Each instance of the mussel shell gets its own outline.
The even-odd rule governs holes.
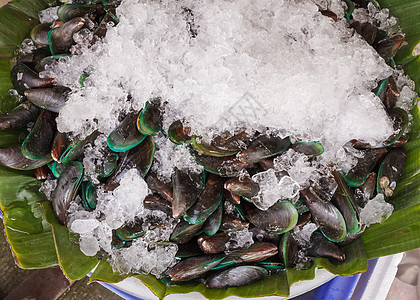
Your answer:
[[[226,256],[222,254],[217,254],[215,255],[206,255],[187,258],[183,260],[173,267],[169,274],[172,281],[187,281],[201,277],[205,273],[211,269],[219,264]]]
[[[86,15],[94,15],[96,16],[103,15],[106,13],[104,9],[102,4],[66,4],[60,6],[57,11],[57,14],[60,20],[67,22],[77,17],[83,17]]]
[[[0,130],[10,130],[26,128],[28,123],[36,121],[41,111],[37,106],[28,101],[26,101],[18,106],[8,113],[0,115]]]
[[[320,233],[315,231],[311,237],[311,246],[307,250],[308,255],[315,257],[319,257],[330,258],[342,262],[344,261],[346,256],[343,250],[337,245],[327,239]]]
[[[204,254],[200,248],[196,240],[191,240],[190,242],[183,244],[178,244],[178,250],[176,254],[176,257],[180,258],[184,258],[202,255]]]
[[[203,224],[203,223],[196,224],[192,224],[192,225],[185,221],[181,220],[177,225],[172,233],[170,237],[170,240],[176,242],[180,244],[183,244],[189,242],[194,236],[197,232],[199,232]]]
[[[11,73],[11,80],[15,88],[18,92],[22,94],[26,91],[33,88],[47,88],[52,87],[55,81],[53,78],[40,78],[38,74],[27,66],[26,64],[22,63],[18,63],[12,68]]]
[[[287,231],[282,237],[279,244],[279,255],[284,264],[286,268],[292,268],[298,263],[299,257],[299,252],[298,254],[299,249],[298,244],[291,233]]]
[[[136,123],[137,113],[129,113],[124,119],[119,126],[110,133],[107,139],[107,143],[109,148],[113,151],[118,152],[123,152],[129,150],[133,148],[139,144],[145,139],[147,135],[144,135],[138,131]]]
[[[321,155],[324,151],[324,148],[322,144],[318,142],[298,142],[294,144],[293,143],[292,147],[295,151],[299,152],[311,157],[317,156]]]
[[[306,204],[310,210],[315,223],[319,224],[319,228],[326,238],[334,242],[338,242],[342,241],[345,237],[347,232],[345,220],[339,210],[330,202],[324,201],[317,196],[313,193],[311,188],[300,191],[302,197]]]
[[[362,185],[365,181],[368,175],[372,170],[375,166],[388,151],[384,148],[365,150],[365,154],[364,157],[358,159],[356,166],[351,169],[344,177],[347,184],[352,187],[357,187]]]
[[[79,186],[81,184],[84,173],[83,165],[79,162],[72,162],[65,166],[57,182],[57,186],[53,192],[51,197],[53,209],[58,220],[64,227],[67,223],[67,211],[71,203],[75,197]]]
[[[52,144],[56,131],[56,121],[55,123],[56,114],[51,112],[47,110],[42,111],[37,120],[31,131],[22,144],[21,148],[23,155],[29,159],[36,160],[42,159],[51,153]]]
[[[193,205],[188,209],[184,215],[184,219],[191,224],[196,224],[204,222],[217,208],[222,202],[223,182],[222,178],[218,176],[213,174],[208,174],[204,188],[202,192]]]
[[[233,204],[240,204],[241,202],[241,197],[225,189],[223,191],[223,195],[224,199],[232,203]]]
[[[362,36],[365,41],[371,45],[375,42],[376,37],[378,31],[376,26],[367,22],[365,23],[361,23],[357,21],[353,21],[350,26],[355,29],[357,33],[358,33]]]
[[[221,202],[215,211],[208,217],[203,226],[202,228],[203,232],[209,236],[211,236],[215,234],[219,231],[221,225],[223,213],[223,202]]]
[[[157,98],[147,102],[144,109],[140,113],[137,119],[137,128],[140,133],[146,135],[152,135],[158,132],[162,129],[162,125],[163,119],[161,108],[161,102],[159,98]]]
[[[200,137],[194,136],[191,139],[191,145],[196,151],[205,155],[207,155],[217,157],[222,157],[235,155],[238,151],[239,153],[239,148],[234,150],[224,149],[220,147],[218,147],[212,144],[208,144],[204,142],[200,141]]]
[[[355,240],[361,236],[364,232],[367,227],[366,224],[363,224],[360,231],[358,233],[354,234],[347,233],[345,238],[340,242],[339,241],[338,245],[342,246],[347,244]]]
[[[249,227],[249,223],[248,222],[231,216],[223,213],[222,218],[221,224],[220,226],[220,230],[226,232],[243,230],[248,228]]]
[[[48,45],[48,41],[47,36],[49,31],[50,31],[52,23],[41,23],[33,28],[31,31],[30,35],[32,40],[37,44],[45,46]]]
[[[96,166],[95,171],[98,176],[102,178],[106,178],[110,176],[116,169],[118,161],[118,155],[110,151],[105,154],[104,161]]]
[[[368,201],[369,200],[373,198],[376,190],[377,178],[377,174],[373,172],[371,172],[368,176],[365,182],[361,186],[354,189],[354,193],[356,202],[358,206],[363,207],[365,206]]]
[[[197,240],[197,242],[201,250],[206,254],[215,254],[223,252],[226,250],[226,244],[230,239],[229,235],[226,233],[220,233],[210,236],[204,235],[200,236]]]
[[[145,179],[147,183],[149,188],[154,192],[158,194],[172,204],[173,200],[173,190],[172,186],[164,182],[158,178],[157,174],[153,172],[149,172]],[[204,180],[203,179],[203,183],[202,186],[204,184]]]
[[[54,162],[51,167],[51,171],[55,178],[59,178],[60,177],[62,172],[64,169],[65,165],[61,163],[57,162]]]
[[[239,196],[244,197],[251,198],[257,195],[260,190],[259,184],[253,181],[251,178],[247,177],[242,178],[234,177],[236,178],[231,178],[226,181],[224,185],[224,188],[229,191]]]
[[[376,45],[374,45],[374,47],[380,56],[384,58],[387,61],[393,57],[401,45],[403,41],[405,36],[401,34],[399,34],[386,39],[385,39],[381,41]]]
[[[0,165],[2,165],[13,169],[22,170],[30,170],[38,168],[48,163],[53,160],[50,155],[49,155],[39,160],[31,160],[27,158],[23,155],[21,149],[21,145],[4,148],[0,148]]]
[[[386,147],[390,146],[402,137],[407,127],[409,122],[409,118],[407,112],[401,108],[395,107],[391,108],[388,112],[391,119],[393,123],[393,128],[395,132],[393,135],[392,135],[385,141],[384,146]]]
[[[80,17],[76,17],[63,24],[62,26],[57,27],[50,30],[47,37],[49,44],[51,53],[54,55],[61,54],[67,54],[69,51],[71,46],[75,43],[73,39],[73,35],[77,32],[82,29],[85,24],[85,20]]]
[[[252,142],[249,147],[245,150],[238,153],[237,156],[240,160],[251,164],[259,162],[265,159],[279,154],[284,151],[288,149],[291,143],[289,137],[283,138],[276,136],[270,136],[262,135]]]
[[[67,164],[72,161],[77,160],[83,157],[86,145],[93,142],[99,135],[100,133],[97,131],[95,131],[85,138],[77,141],[75,140],[71,143],[63,153],[59,159],[62,163]]]
[[[34,169],[34,174],[35,178],[39,180],[43,180],[47,179],[48,175],[48,171],[49,169],[47,165],[45,165],[38,168]]]
[[[246,285],[263,279],[268,276],[268,272],[265,268],[257,266],[239,266],[221,272],[208,278],[206,281],[206,286],[209,288],[223,288],[236,287]]]
[[[139,221],[138,221],[133,224],[130,224],[123,227],[119,228],[116,230],[116,234],[118,238],[124,241],[129,241],[133,240],[142,236],[146,233],[142,228],[143,222]]]
[[[85,209],[89,211],[96,209],[97,200],[96,187],[93,183],[89,181],[86,181],[82,183],[82,203]]]
[[[179,145],[184,143],[188,143],[190,141],[191,137],[189,135],[191,130],[192,129],[188,127],[183,125],[182,121],[178,120],[178,121],[173,122],[170,126],[168,130],[168,137],[171,141],[172,142]]]
[[[231,177],[240,176],[241,172],[246,168],[250,167],[252,165],[237,158],[236,156],[218,157],[203,155],[192,150],[192,154],[195,158],[196,162],[203,166],[205,170],[211,173],[216,174],[223,177]]]
[[[56,55],[50,56],[45,57],[38,62],[35,67],[35,70],[38,72],[44,71],[46,68],[48,66],[60,60],[60,58],[65,57],[70,57],[73,55],[69,54],[60,54]]]
[[[33,103],[39,107],[58,113],[65,104],[71,91],[72,90],[68,88],[63,86],[57,86],[50,88],[44,88],[30,89],[25,91],[25,96]]]
[[[49,47],[40,47],[42,48],[38,48],[27,54],[23,55],[18,58],[16,62],[17,64],[22,63],[26,64],[28,66],[33,67],[41,60],[46,57],[51,55],[51,53],[49,49]]]
[[[278,253],[278,249],[276,245],[272,243],[266,242],[257,242],[253,244],[249,247],[250,248],[233,251],[225,258],[226,259],[213,269],[218,269],[242,263],[246,263],[257,262],[263,261],[277,254]]]
[[[245,216],[250,223],[263,230],[269,232],[267,233],[280,234],[286,232],[292,229],[297,223],[298,217],[298,213],[296,209],[293,204],[288,201],[281,201],[275,204],[266,211],[260,210],[252,204],[245,201],[244,203],[245,209]]]
[[[57,131],[53,141],[53,143],[51,151],[51,155],[54,160],[58,162],[61,162],[60,158],[69,146],[71,142],[69,137],[67,133],[62,133],[58,131]]]
[[[361,230],[362,223],[360,217],[359,211],[355,204],[355,198],[352,190],[347,186],[343,177],[339,171],[334,170],[332,173],[335,179],[338,184],[336,191],[333,196],[331,202],[338,208],[342,215],[345,221],[347,230],[348,233],[355,234]]]
[[[377,189],[378,193],[384,193],[386,197],[390,197],[395,189],[396,185],[400,178],[407,158],[407,151],[403,148],[395,148],[390,151],[385,157],[381,164],[378,172],[377,181]],[[388,184],[383,184],[382,182],[385,177]]]
[[[115,172],[108,179],[104,187],[105,191],[110,191],[116,188],[119,184],[119,182],[126,172],[133,168],[137,169],[142,177],[146,176],[152,164],[153,159],[156,147],[154,142],[152,136],[147,136],[141,143],[124,154],[124,155],[120,160],[117,167]]]
[[[172,213],[172,210],[171,203],[156,194],[152,194],[154,195],[147,195],[143,201],[144,208],[146,208],[150,210],[159,210],[164,212],[169,215],[173,214]]]
[[[204,173],[195,173],[183,171],[176,169],[175,170],[172,177],[173,187],[172,212],[173,218],[179,218],[195,203],[197,199],[204,187],[205,182],[205,178]]]

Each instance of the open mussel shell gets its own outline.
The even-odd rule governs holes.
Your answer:
[[[129,241],[133,240],[142,236],[146,233],[142,228],[143,222],[137,220],[134,224],[130,224],[123,227],[119,228],[116,230],[116,234],[118,238],[124,241]]]
[[[47,165],[44,165],[38,168],[34,169],[34,174],[35,178],[39,180],[43,180],[47,179],[48,175],[49,169]]]
[[[204,155],[193,151],[191,152],[197,163],[203,166],[205,170],[211,173],[224,177],[231,177],[240,176],[241,172],[246,168],[250,167],[252,164],[247,163],[240,159],[239,160],[236,156],[218,157]]]
[[[358,158],[358,161],[355,167],[352,168],[344,177],[347,184],[351,187],[358,187],[362,185],[365,181],[367,177],[372,170],[375,166],[382,158],[388,151],[384,148],[365,150],[365,154],[362,158]]]
[[[93,183],[89,181],[86,181],[82,183],[82,203],[85,209],[89,211],[95,210],[97,202],[96,187]]]
[[[298,213],[296,209],[293,204],[288,201],[281,201],[275,204],[271,207],[265,211],[261,210],[257,208],[252,204],[245,201],[244,203],[245,211],[245,216],[250,223],[263,230],[269,233],[280,234],[288,231],[292,229],[297,223],[298,217]]]
[[[147,183],[149,188],[154,192],[158,194],[167,201],[171,203],[173,202],[173,189],[171,185],[159,179],[158,175],[154,172],[149,172],[145,179]],[[203,180],[201,185],[203,186],[204,184],[204,180]]]
[[[56,124],[55,120],[56,114],[51,112],[47,110],[42,111],[37,120],[31,131],[22,144],[21,149],[24,156],[29,159],[35,160],[39,160],[49,155],[51,151],[53,141],[56,131]]]
[[[289,137],[283,138],[276,136],[270,136],[262,135],[253,141],[247,149],[238,153],[237,155],[241,160],[251,164],[259,162],[265,159],[279,154],[284,151],[288,149],[291,143]]]
[[[67,164],[71,162],[72,161],[80,159],[84,154],[85,148],[87,144],[91,143],[98,137],[100,133],[97,131],[95,131],[85,138],[81,140],[76,141],[70,144],[65,151],[64,151],[59,160],[60,161],[65,164]]]
[[[310,210],[315,223],[320,226],[319,228],[326,238],[334,242],[338,242],[342,241],[345,237],[347,232],[345,220],[340,212],[331,202],[325,201],[319,198],[316,194],[311,191],[311,187],[306,189],[300,191],[300,192],[303,199]]]
[[[77,32],[82,29],[85,24],[85,20],[80,17],[76,17],[63,24],[62,26],[57,27],[50,30],[47,37],[50,48],[51,53],[54,55],[61,54],[65,54],[69,53],[70,48],[75,43],[73,39],[73,35]]]
[[[197,242],[201,250],[206,254],[215,254],[223,252],[226,250],[226,244],[230,239],[229,235],[226,233],[220,233],[210,236],[204,235],[200,236],[197,240]]]
[[[192,206],[188,209],[184,215],[184,219],[191,224],[196,224],[204,222],[217,208],[221,204],[222,200],[223,184],[223,179],[218,176],[210,173],[207,177],[205,185],[203,190],[200,195]]]
[[[201,277],[205,273],[216,266],[222,261],[223,261],[226,255],[220,254],[214,255],[206,255],[187,258],[183,260],[174,266],[170,272],[169,275],[172,281],[187,281]]]
[[[55,81],[53,78],[40,78],[38,74],[27,66],[26,64],[22,63],[18,63],[12,68],[11,73],[11,80],[15,88],[18,92],[22,94],[26,91],[33,88],[45,88],[52,87]]]
[[[204,187],[205,181],[205,177],[204,172],[198,173],[183,171],[176,169],[175,170],[172,177],[173,187],[172,214],[174,218],[179,218],[195,203],[197,199]]]
[[[0,130],[10,130],[26,128],[30,122],[35,122],[39,115],[41,111],[37,106],[28,101],[26,101],[18,106],[8,113],[0,115]]]
[[[299,255],[298,250],[299,252],[299,248],[298,244],[291,233],[287,231],[282,237],[279,243],[279,255],[284,264],[286,268],[292,268],[298,263]]]
[[[57,186],[53,192],[51,197],[53,209],[58,220],[64,227],[67,223],[67,211],[71,203],[74,199],[76,195],[78,189],[82,181],[84,173],[83,165],[79,162],[72,162],[65,166],[57,182]]]
[[[360,217],[359,211],[355,204],[355,198],[353,192],[347,185],[342,175],[339,171],[334,170],[332,173],[335,179],[338,184],[336,191],[333,196],[331,202],[338,208],[342,215],[345,221],[347,230],[348,233],[355,234],[361,230],[362,223]]]
[[[400,178],[407,158],[407,151],[403,148],[395,148],[388,153],[380,165],[377,178],[377,189],[378,193],[383,193],[387,197],[391,197],[396,186],[396,185]]]
[[[182,244],[189,242],[194,236],[195,234],[199,232],[203,224],[204,223],[194,224],[189,224],[188,222],[181,220],[177,225],[173,231],[170,237],[170,240],[177,243]]]
[[[225,259],[225,260],[212,269],[219,269],[230,266],[243,263],[260,262],[265,260],[277,254],[278,253],[278,249],[276,245],[272,243],[266,242],[256,242],[246,249],[242,249],[231,252]]]
[[[184,258],[202,255],[204,254],[200,248],[196,240],[191,240],[190,242],[183,244],[178,244],[178,250],[176,254],[176,257],[180,258]]]
[[[129,113],[124,119],[119,126],[110,133],[107,139],[107,143],[109,148],[113,151],[118,152],[123,152],[129,150],[133,148],[139,144],[145,139],[147,135],[140,133],[137,129],[136,121],[137,113]]]
[[[104,187],[105,191],[110,191],[116,188],[119,184],[119,182],[126,172],[133,168],[137,169],[142,177],[146,176],[152,164],[156,147],[154,142],[152,136],[147,136],[141,143],[124,154],[124,155],[120,160],[118,164],[115,172],[109,177]]]
[[[71,91],[71,89],[67,87],[61,86],[56,86],[51,88],[42,88],[30,89],[25,91],[25,96],[33,103],[39,107],[58,113],[65,104]]]
[[[298,142],[294,144],[293,143],[292,147],[295,151],[299,152],[311,157],[317,156],[321,155],[324,151],[324,148],[322,144],[318,142]]]
[[[211,236],[215,234],[219,231],[221,225],[223,213],[223,202],[221,202],[217,208],[206,220],[202,228],[203,232],[209,236]]]
[[[315,231],[312,235],[310,241],[311,245],[308,247],[307,252],[309,256],[318,257],[330,258],[342,262],[345,260],[345,254],[343,250],[338,246],[324,237],[320,232]]]
[[[236,287],[246,285],[263,279],[268,276],[268,272],[265,268],[258,266],[239,266],[221,272],[208,278],[205,283],[208,288],[221,288]]]
[[[58,18],[63,21],[67,22],[77,17],[83,17],[86,15],[94,15],[95,17],[100,15],[104,15],[106,13],[104,9],[102,4],[66,4],[60,6],[57,11]]]
[[[179,120],[174,122],[173,122],[170,126],[168,130],[168,137],[170,140],[172,142],[179,145],[182,144],[187,143],[191,140],[190,134],[191,128],[186,126],[182,123],[183,122]]]
[[[49,31],[50,31],[52,23],[42,23],[36,26],[32,29],[30,34],[31,38],[36,44],[46,46],[48,45],[48,41],[47,36]]]
[[[138,116],[137,121],[137,128],[139,132],[145,135],[152,135],[158,133],[162,128],[162,124],[163,118],[161,108],[161,102],[159,98],[156,98],[146,103],[145,107]]]
[[[259,184],[255,182],[249,177],[240,178],[238,177],[234,177],[236,178],[231,178],[227,180],[224,184],[224,188],[228,191],[229,191],[241,197],[251,198],[257,195],[260,190]]]

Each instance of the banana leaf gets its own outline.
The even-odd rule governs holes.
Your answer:
[[[314,279],[316,267],[321,267],[343,276],[365,271],[368,259],[406,251],[420,247],[420,109],[417,103],[411,111],[413,116],[410,134],[410,140],[405,146],[408,152],[408,157],[401,181],[397,186],[393,197],[389,200],[396,209],[389,219],[382,223],[370,226],[362,237],[345,247],[347,258],[344,263],[333,263],[326,259],[316,259],[308,270],[298,270],[288,269],[264,280],[244,287],[221,290],[207,290],[203,284],[188,284],[180,286],[167,286],[153,276],[141,275],[135,276],[145,283],[160,299],[170,293],[186,293],[197,291],[209,298],[220,299],[233,295],[252,297],[268,295],[288,295],[291,285],[296,281]],[[0,167],[0,208],[4,213],[5,232],[17,262],[23,268],[43,268],[59,264],[63,270],[70,278],[77,279],[82,277],[97,263],[90,258],[86,257],[72,245],[70,234],[66,228],[56,223],[51,217],[51,209],[48,203],[44,203],[45,216],[40,205],[46,199],[38,192],[39,182],[33,178],[31,172],[19,172]],[[37,24],[37,12],[56,3],[51,0],[15,0],[0,9],[0,113],[7,112],[17,105],[17,100],[8,93],[12,86],[10,79],[10,72],[16,47],[28,36],[31,28]],[[389,8],[390,12],[399,19],[401,27],[406,35],[405,40],[408,44],[401,48],[394,59],[416,83],[416,91],[420,93],[420,58],[413,55],[413,51],[420,41],[420,0],[378,0],[382,7]],[[91,280],[101,280],[109,282],[118,282],[126,277],[113,272],[108,262],[101,261],[92,275]],[[18,143],[21,132],[0,133],[0,148]],[[87,267],[77,267],[85,262],[89,262]],[[45,214],[52,226],[47,222]]]

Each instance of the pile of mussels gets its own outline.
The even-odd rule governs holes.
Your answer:
[[[123,117],[122,122],[107,138],[106,160],[96,168],[104,191],[113,191],[127,171],[135,167],[144,178],[153,193],[145,198],[143,207],[153,210],[160,210],[180,220],[171,236],[171,241],[179,246],[177,257],[182,259],[162,277],[169,284],[205,278],[207,287],[214,288],[243,285],[256,281],[285,268],[292,268],[313,257],[326,257],[340,261],[345,261],[345,254],[340,247],[360,236],[364,230],[357,206],[362,207],[378,193],[383,193],[386,198],[391,196],[400,177],[406,160],[406,151],[401,147],[407,140],[404,135],[408,122],[407,112],[395,106],[399,93],[393,76],[381,81],[374,92],[382,100],[396,131],[378,148],[354,139],[349,143],[364,154],[347,174],[343,174],[333,166],[329,166],[324,180],[300,191],[300,198],[296,205],[282,199],[265,211],[252,204],[260,189],[259,184],[240,174],[253,174],[273,168],[273,159],[289,148],[313,158],[323,153],[323,146],[318,142],[297,142],[292,144],[289,137],[283,138],[273,135],[240,131],[233,135],[221,135],[207,144],[198,137],[190,135],[190,128],[181,120],[174,122],[164,134],[175,144],[187,144],[196,160],[205,170],[201,175],[175,169],[170,184],[161,181],[155,173],[149,172],[155,152],[154,134],[162,134],[162,99],[154,98],[139,112],[133,112]],[[83,28],[89,29],[94,35],[93,43],[104,36],[109,25],[119,23],[114,13],[119,2],[68,4],[58,7],[58,21],[37,25],[30,33],[38,49],[19,57],[11,72],[11,79],[15,88],[22,96],[23,102],[10,112],[0,116],[0,130],[28,129],[29,133],[24,139],[22,145],[0,149],[0,164],[18,170],[34,169],[36,178],[44,180],[50,171],[59,181],[52,195],[52,205],[58,221],[63,225],[67,224],[67,210],[77,194],[81,196],[84,208],[90,211],[96,208],[96,185],[85,179],[82,162],[86,146],[94,142],[100,133],[96,132],[83,139],[57,131],[55,119],[72,91],[66,86],[56,86],[54,78],[40,78],[39,73],[48,65],[65,55],[70,55],[74,42],[73,35]],[[403,40],[403,35],[388,36],[374,24],[355,22],[348,14],[350,24],[389,64]],[[127,225],[114,231],[112,246],[117,249],[130,246],[132,240],[144,235],[141,223]],[[230,232],[245,228],[253,233],[254,245],[225,254]],[[302,248],[296,240],[291,230],[297,226],[301,228],[310,221],[319,226],[311,237],[310,245]],[[336,20],[337,16],[332,11],[320,11],[326,16]],[[354,1],[355,7],[366,7],[368,1]],[[230,202],[234,211],[224,211],[224,202]],[[275,172],[279,179],[288,173]],[[80,85],[88,74],[81,74]]]

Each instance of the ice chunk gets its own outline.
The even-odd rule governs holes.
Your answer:
[[[46,9],[42,10],[38,12],[38,16],[40,23],[51,23],[58,19],[57,11],[59,6],[54,6]]]
[[[260,190],[258,195],[252,198],[253,202],[258,208],[262,210],[266,210],[273,205],[279,200],[281,199],[280,196],[281,193],[275,171],[273,169],[269,169],[269,170],[262,172],[256,174],[252,176],[252,180],[260,185]]]
[[[305,224],[301,230],[297,225],[293,230],[293,234],[296,240],[300,245],[305,246],[309,245],[310,239],[311,236],[313,232],[317,230],[318,226],[312,222],[308,222],[310,223]]]
[[[233,231],[228,233],[230,239],[226,244],[226,249],[228,249],[224,252],[228,253],[233,250],[242,249],[250,247],[254,242],[252,236],[253,238],[253,236],[252,232],[249,232],[247,228],[239,231]]]
[[[76,233],[81,234],[92,233],[94,229],[98,227],[100,223],[98,220],[94,219],[77,219],[72,222],[70,226],[70,230]]]
[[[280,180],[278,184],[278,186],[280,193],[279,195],[280,199],[292,199],[296,197],[299,194],[300,186],[297,182],[290,177],[288,176],[283,176]]]
[[[393,210],[393,206],[389,203],[385,202],[383,194],[378,194],[376,197],[368,201],[365,207],[360,210],[360,215],[362,222],[368,226],[372,225],[370,224],[380,223],[388,218],[392,214]]]
[[[80,250],[87,256],[94,256],[100,250],[98,242],[96,238],[88,235],[81,235],[79,240]]]

